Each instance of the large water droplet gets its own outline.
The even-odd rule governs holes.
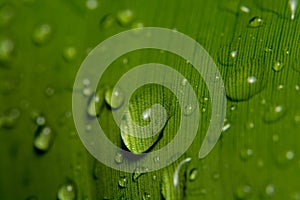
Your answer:
[[[42,45],[47,43],[51,38],[53,30],[52,29],[51,25],[47,24],[43,24],[37,27],[33,30],[32,38],[33,42],[37,45]]]
[[[264,67],[260,60],[254,60],[254,61],[238,68],[228,75],[227,80],[225,83],[226,90],[226,94],[231,100],[236,101],[240,101],[247,100],[253,96],[261,91],[264,87],[266,83],[266,81],[264,77],[265,76],[265,72]]]
[[[123,105],[125,97],[121,89],[120,88],[112,89],[114,88],[110,88],[106,90],[105,95],[105,100],[108,105],[113,109],[117,109]]]
[[[126,9],[126,10],[119,11],[117,14],[117,19],[119,23],[123,26],[127,26],[131,24],[132,20],[134,19],[134,15],[132,11],[130,9]]]
[[[11,60],[11,58],[13,53],[14,47],[14,43],[9,39],[5,38],[3,39],[4,38],[0,39],[0,62],[6,62],[10,60]]]
[[[48,151],[52,144],[54,136],[52,131],[51,128],[46,126],[47,127],[39,127],[36,133],[34,140],[34,147],[37,151],[42,153]]]
[[[260,17],[256,17],[258,16],[254,17],[249,20],[248,27],[255,28],[261,27],[263,24],[263,19]]]
[[[68,182],[60,186],[60,188],[58,190],[57,194],[57,198],[60,200],[75,200],[77,197],[77,189],[75,183],[71,181],[68,181]]]

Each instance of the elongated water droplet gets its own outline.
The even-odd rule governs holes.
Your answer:
[[[197,178],[198,174],[198,170],[195,168],[191,170],[189,174],[189,180],[192,181],[193,181]]]
[[[89,116],[94,117],[99,116],[100,113],[103,105],[104,103],[104,94],[103,90],[98,90],[100,91],[97,91],[95,95],[92,95],[88,105],[87,114],[88,112]]]
[[[60,188],[58,190],[57,194],[57,198],[60,200],[75,200],[77,197],[77,189],[75,183],[71,181],[68,181],[68,182],[60,186]]]
[[[130,25],[130,24],[134,18],[134,14],[133,13],[130,9],[126,9],[126,10],[119,11],[117,14],[117,19],[119,23],[123,26],[127,26]]]
[[[254,17],[253,18],[249,20],[248,27],[255,28],[261,27],[263,25],[263,21],[261,17],[256,17],[258,16]]]
[[[264,87],[266,83],[266,81],[264,78],[265,74],[265,70],[263,64],[260,60],[255,60],[243,66],[238,68],[230,74],[228,75],[227,80],[225,83],[226,90],[226,94],[231,100],[238,101],[242,101],[247,100],[253,96],[261,91]]]
[[[122,188],[123,188],[127,187],[128,181],[126,177],[121,177],[118,182],[118,185]]]
[[[105,100],[108,105],[113,109],[117,109],[123,105],[125,96],[124,95],[121,89],[120,88],[116,88],[114,91],[113,88],[110,88],[106,90],[105,95]]]
[[[295,18],[296,11],[298,3],[298,0],[289,0],[289,4],[291,12],[291,20],[294,20]]]
[[[240,10],[245,13],[249,13],[250,12],[250,8],[246,6],[240,6]]]
[[[47,43],[51,38],[52,34],[52,27],[48,24],[43,24],[35,28],[33,32],[32,37],[33,42],[37,45],[43,45]]]
[[[42,153],[48,151],[52,144],[54,136],[53,137],[53,133],[50,127],[42,127],[38,128],[38,129],[34,139],[34,148],[40,152]]]
[[[5,39],[0,39],[0,62],[6,62],[11,60],[14,48],[14,44],[13,43],[10,39],[4,38]]]

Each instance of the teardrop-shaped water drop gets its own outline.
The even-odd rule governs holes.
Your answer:
[[[39,152],[43,153],[47,151],[48,151],[52,144],[54,137],[53,133],[51,129],[52,128],[45,126],[47,127],[39,127],[35,136],[34,141],[34,148]]]

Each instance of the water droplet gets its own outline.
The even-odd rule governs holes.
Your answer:
[[[77,49],[75,47],[71,46],[70,47],[66,47],[63,51],[63,58],[66,60],[64,61],[70,62],[76,58],[77,54]]]
[[[119,164],[123,163],[124,159],[123,154],[119,152],[117,152],[114,159],[115,163]]]
[[[242,186],[238,186],[236,190],[235,194],[237,198],[243,200],[241,199],[246,199],[251,193],[252,192],[252,188],[248,185],[240,185]]]
[[[186,86],[186,85],[188,82],[188,80],[184,78],[183,80],[182,78],[181,84],[182,86]]]
[[[50,97],[53,96],[54,92],[55,92],[53,88],[51,87],[47,87],[45,91],[46,96]]]
[[[16,122],[20,115],[20,111],[17,109],[12,109],[6,112],[2,115],[0,115],[0,128],[4,128],[8,129],[13,128]]]
[[[38,116],[35,121],[38,126],[44,126],[46,124],[46,120],[44,116]]]
[[[189,180],[192,181],[193,181],[197,178],[198,174],[198,170],[195,168],[191,170],[189,174]]]
[[[267,184],[265,191],[268,196],[273,196],[275,192],[275,188],[273,184],[269,184],[268,186]]]
[[[240,10],[245,13],[249,13],[250,12],[250,8],[249,8],[246,6],[240,6]]]
[[[157,176],[155,175],[153,175],[152,178],[152,180],[156,181],[157,180]]]
[[[127,187],[128,181],[126,177],[121,177],[118,182],[118,185],[122,188],[123,188]]]
[[[114,16],[110,15],[106,15],[101,19],[100,23],[100,27],[106,29],[108,29],[110,27],[114,24],[116,20]]]
[[[93,10],[97,8],[98,6],[98,1],[96,0],[87,0],[86,3],[86,7],[91,10]]]
[[[52,131],[51,128],[46,126],[47,127],[39,127],[36,133],[34,140],[34,147],[37,151],[42,153],[48,151],[51,146],[53,142],[54,136]]]
[[[154,156],[154,161],[155,163],[159,163],[160,161],[160,157],[156,156],[155,158]]]
[[[151,195],[150,194],[145,192],[143,196],[143,200],[147,200],[151,199]]]
[[[295,18],[296,10],[298,2],[298,0],[289,0],[289,4],[291,12],[291,20],[294,20]]]
[[[274,134],[272,137],[273,142],[278,142],[279,140],[279,135],[278,134]]]
[[[75,183],[71,181],[68,181],[68,182],[60,186],[57,193],[57,198],[60,200],[75,200],[77,197],[77,189]]]
[[[95,95],[91,95],[87,110],[87,113],[90,115],[88,116],[94,117],[99,116],[100,113],[103,105],[104,103],[104,97],[103,90],[98,90],[100,91],[97,91]]]
[[[138,22],[134,22],[131,27],[132,29],[143,28],[144,26],[145,25],[141,22],[137,21]]]
[[[33,42],[37,45],[43,45],[47,43],[50,40],[53,33],[52,28],[49,24],[43,24],[35,28],[33,32],[32,37]]]
[[[273,105],[268,108],[264,114],[264,121],[268,123],[276,122],[277,121],[281,118],[283,117],[286,112],[286,110],[284,106],[282,105],[275,105],[275,106]]]
[[[250,121],[246,123],[246,129],[248,130],[252,130],[255,126],[253,122],[251,121]]]
[[[196,109],[194,105],[190,104],[189,104],[185,106],[183,112],[184,115],[187,116],[191,115],[195,110]]]
[[[135,181],[136,182],[140,176],[144,174],[144,173],[148,171],[148,168],[144,167],[137,167],[134,171],[132,178],[134,182]]]
[[[113,109],[117,109],[123,105],[125,97],[123,93],[120,88],[115,88],[113,91],[113,88],[110,88],[106,90],[105,95],[105,100],[108,105]]]
[[[14,46],[13,42],[9,39],[3,38],[5,39],[0,39],[0,62],[6,62],[10,60],[11,60],[12,54],[13,54]]]
[[[87,87],[86,87],[84,88],[83,88],[82,92],[85,97],[87,97],[91,96],[92,92],[91,88]]]
[[[260,60],[255,60],[250,63],[248,63],[242,67],[237,68],[236,70],[229,74],[226,82],[225,83],[226,90],[226,94],[231,100],[236,101],[242,101],[250,99],[253,96],[261,91],[264,87],[266,83],[266,80],[264,79],[265,71],[263,66]]]
[[[120,11],[117,14],[117,19],[119,23],[123,26],[127,26],[130,25],[130,24],[132,21],[134,17],[134,16],[133,12],[129,9],[124,10]]]
[[[296,124],[300,124],[300,114],[296,114],[294,117],[294,121]]]
[[[222,128],[222,132],[224,132],[228,130],[231,126],[232,125],[228,122],[224,123],[224,124]]]
[[[248,148],[249,149],[242,149],[240,153],[240,157],[242,160],[246,160],[250,158],[253,154],[253,150]]]
[[[215,173],[213,176],[213,178],[215,181],[219,179],[220,178],[220,174],[219,173]]]
[[[287,160],[292,160],[294,157],[294,152],[290,150],[286,152],[286,156]]]
[[[248,27],[254,28],[261,27],[263,25],[263,21],[261,17],[255,16],[257,17],[254,17],[249,20]]]
[[[278,72],[282,70],[284,66],[282,62],[278,61],[276,61],[273,66],[273,70],[276,72]]]
[[[277,157],[277,162],[278,164],[283,166],[288,164],[289,163],[293,160],[295,156],[294,151],[290,150],[285,150],[287,151],[280,152]]]
[[[6,26],[6,25],[10,23],[13,18],[15,13],[13,7],[7,4],[5,4],[0,6],[0,27]]]
[[[300,72],[300,61],[299,63],[300,59],[299,58],[295,58],[297,59],[293,60],[292,65],[292,67],[295,71]]]

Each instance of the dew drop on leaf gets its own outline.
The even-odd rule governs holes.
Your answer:
[[[69,181],[59,187],[57,194],[57,199],[60,200],[75,200],[77,197],[77,189],[75,183],[71,181]]]

